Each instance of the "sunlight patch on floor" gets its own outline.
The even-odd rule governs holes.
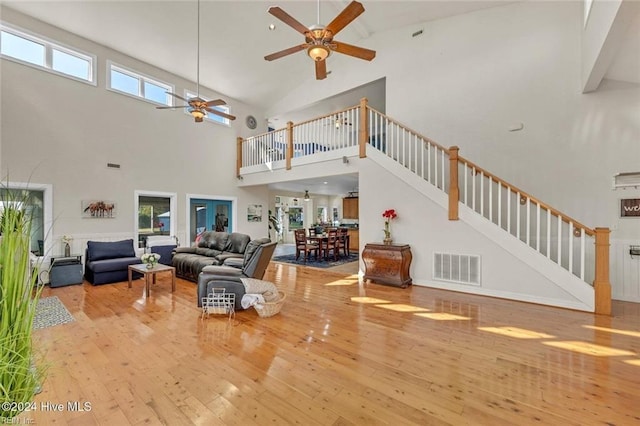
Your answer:
[[[607,332],[611,333],[624,335],[634,337],[640,337],[640,332],[636,331],[626,330],[615,329],[611,328],[603,327],[588,325],[583,325],[584,328],[592,329],[594,330]]]
[[[391,310],[399,312],[427,312],[431,310],[419,307],[411,305],[403,304],[384,304],[382,305],[374,305],[378,307]]]
[[[355,275],[351,275],[346,277],[342,279],[336,280],[325,284],[325,286],[348,286],[358,284],[359,282],[357,274]]]
[[[628,364],[640,367],[640,359],[636,359],[632,360],[625,360],[624,362]]]
[[[580,353],[595,356],[632,356],[636,354],[634,352],[612,348],[581,341],[544,341],[543,344]]]
[[[390,303],[390,301],[386,300],[369,297],[364,296],[366,297],[351,297],[351,301],[359,303],[368,304]]]
[[[434,320],[471,320],[471,318],[463,316],[447,313],[415,313],[414,315],[421,317],[428,318]]]
[[[503,327],[478,327],[479,330],[516,338],[525,339],[531,339],[552,338],[557,337],[548,334],[525,329],[515,327],[505,326]]]

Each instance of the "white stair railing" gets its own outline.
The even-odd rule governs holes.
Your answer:
[[[446,192],[448,192],[449,161],[447,149],[427,138],[409,129],[398,122],[373,109],[368,106],[368,140],[369,144],[436,187]]]

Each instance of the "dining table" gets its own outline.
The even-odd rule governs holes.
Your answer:
[[[320,253],[320,258],[325,259],[323,260],[328,260],[328,254],[329,250],[328,249],[329,237],[327,233],[312,235],[307,237],[310,242],[318,244]],[[338,233],[338,238],[344,237],[345,241],[346,247],[349,247],[349,234],[342,236]],[[340,253],[338,251],[338,257],[340,257]]]

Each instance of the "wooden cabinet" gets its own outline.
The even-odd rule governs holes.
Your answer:
[[[359,205],[358,207],[359,197],[348,197],[343,199],[343,218],[350,219],[359,219]]]
[[[349,250],[352,251],[359,251],[359,231],[358,229],[350,228],[348,232],[349,236]]]
[[[409,270],[412,258],[412,254],[409,245],[368,243],[362,253],[362,258],[365,265],[365,270],[364,279],[374,281],[374,282],[404,288],[412,284],[412,279],[409,274]]]

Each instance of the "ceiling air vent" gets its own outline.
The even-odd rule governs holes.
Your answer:
[[[462,284],[480,286],[480,256],[476,255],[465,255],[445,253],[434,253],[433,279],[438,280],[452,282]]]

